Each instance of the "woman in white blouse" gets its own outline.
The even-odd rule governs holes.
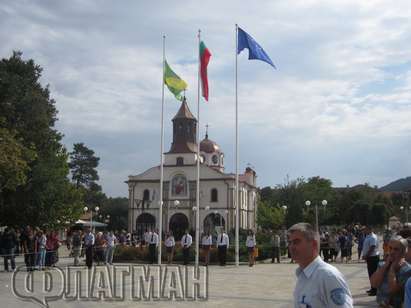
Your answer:
[[[210,248],[212,244],[212,237],[209,231],[205,232],[204,232],[202,236],[202,243],[201,241],[204,258],[204,265],[207,266],[208,266],[209,262],[210,250]]]
[[[167,257],[168,264],[171,264],[173,260],[174,251],[175,245],[175,241],[171,231],[168,231],[166,235],[165,245],[166,249]]]
[[[249,229],[248,234],[246,241],[246,245],[248,250],[248,254],[249,266],[252,267],[255,263],[255,259],[254,252],[256,244],[255,236],[252,230],[250,230]]]

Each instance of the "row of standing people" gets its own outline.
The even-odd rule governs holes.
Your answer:
[[[15,256],[23,253],[25,262],[28,272],[37,269],[42,271],[45,267],[54,266],[58,260],[58,250],[61,244],[57,231],[49,230],[44,231],[39,228],[33,228],[28,226],[21,231],[16,232],[13,228],[6,228],[0,236],[0,247],[1,255],[3,255],[5,271],[9,271],[9,260],[11,268],[12,272],[16,269]]]
[[[74,258],[74,264],[75,266],[79,265],[80,261],[79,260],[82,255],[85,255],[86,261],[86,267],[91,268],[94,261],[96,261],[98,265],[103,264],[112,265],[115,247],[118,242],[116,235],[112,231],[108,232],[97,232],[95,235],[90,228],[86,228],[84,232],[77,230],[73,231],[71,239],[72,254]]]
[[[225,266],[226,264],[227,250],[229,249],[230,241],[228,234],[224,231],[218,233],[215,243],[218,253],[218,258],[220,266]],[[149,262],[153,264],[157,259],[157,251],[159,243],[159,234],[153,230],[145,233],[144,240],[148,245],[149,251]],[[204,265],[208,266],[210,261],[210,251],[213,244],[213,238],[210,232],[206,232],[201,235],[200,240]],[[192,236],[189,234],[189,230],[186,230],[180,241],[180,246],[182,250],[183,258],[183,264],[186,265],[190,263],[190,253],[193,242]],[[168,264],[171,264],[176,250],[176,242],[172,232],[167,232],[165,238],[164,244],[166,249],[167,259]],[[248,252],[249,260],[249,266],[253,266],[255,263],[255,258],[256,240],[253,231],[249,230],[246,241],[246,245]]]

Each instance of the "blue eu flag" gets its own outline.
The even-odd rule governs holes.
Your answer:
[[[260,60],[265,62],[276,68],[272,61],[265,51],[263,49],[250,35],[240,28],[238,26],[238,43],[237,54],[238,54],[246,47],[249,51],[249,60],[254,59]]]

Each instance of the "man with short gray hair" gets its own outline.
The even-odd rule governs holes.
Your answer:
[[[353,302],[350,290],[342,274],[333,266],[323,261],[319,255],[319,251],[320,239],[319,235],[309,223],[299,223],[292,226],[288,231],[288,239],[291,256],[300,266],[296,271],[297,279],[297,283],[294,292],[294,307],[304,307],[308,308],[325,307],[334,307],[349,308],[353,307]]]

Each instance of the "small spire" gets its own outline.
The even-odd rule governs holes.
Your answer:
[[[205,139],[208,139],[208,131],[209,125],[208,124],[204,125],[206,126],[206,132]]]

